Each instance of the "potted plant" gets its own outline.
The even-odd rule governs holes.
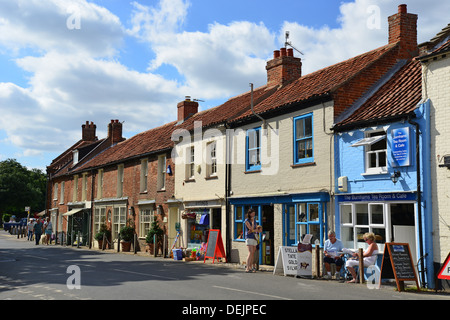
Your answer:
[[[122,247],[122,251],[127,252],[129,252],[131,247],[131,242],[133,239],[135,231],[134,224],[132,221],[129,221],[126,226],[122,227],[120,230],[120,235]]]
[[[146,241],[149,247],[149,252],[150,254],[158,252],[157,251],[158,247],[162,247],[162,237],[164,234],[164,230],[159,226],[159,222],[155,218],[151,225],[151,227],[146,237]],[[154,243],[154,236],[156,236],[156,245],[156,247]]]
[[[95,234],[94,239],[98,241],[98,243],[99,249],[103,249],[103,242],[104,238],[107,242],[109,248],[109,244],[108,242],[111,236],[111,231],[110,231],[105,223],[103,223],[100,227],[99,233]]]

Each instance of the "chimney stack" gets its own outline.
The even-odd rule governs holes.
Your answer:
[[[267,86],[270,87],[284,85],[288,83],[301,77],[301,65],[302,67],[301,59],[294,57],[293,49],[282,48],[279,50],[275,50],[274,53],[273,59],[267,62],[266,68],[267,72]]]
[[[191,101],[191,100],[190,96],[186,96],[184,101],[178,103],[177,106],[178,111],[178,115],[177,119],[180,124],[182,122],[192,115],[197,113],[198,111],[198,102],[194,101]]]
[[[119,122],[119,120],[111,120],[111,121],[108,125],[108,139],[112,140],[111,141],[111,144],[115,144],[124,140],[125,140],[122,136],[122,123]]]
[[[86,124],[83,124],[82,127],[82,140],[85,141],[90,141],[92,142],[97,140],[96,133],[96,126],[93,122],[89,123],[89,121],[86,121]]]
[[[398,13],[388,17],[389,31],[389,44],[391,44],[399,42],[400,46],[399,51],[399,59],[408,59],[413,57],[418,54],[417,36],[417,22],[418,16],[415,14],[407,13],[407,4],[402,4],[398,6]]]

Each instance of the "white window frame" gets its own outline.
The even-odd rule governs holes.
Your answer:
[[[123,196],[123,191],[124,173],[124,166],[123,164],[119,164],[117,168],[117,198],[122,198]]]
[[[146,207],[148,208],[142,208],[140,209],[139,218],[139,236],[140,238],[144,238],[147,236],[148,232],[149,231],[154,220],[154,216],[155,212],[153,208]]]
[[[367,229],[367,231],[359,233],[360,237],[366,232],[373,232],[377,235],[374,229],[384,229],[384,243],[377,243],[380,252],[384,252],[384,245],[388,240],[390,236],[388,214],[388,207],[389,203],[377,202],[355,202],[353,203],[344,203],[340,204],[341,232],[341,240],[343,243],[344,247],[358,249],[360,248],[367,249],[368,245],[362,241],[358,241],[358,229]],[[357,216],[357,205],[366,206],[367,208],[367,224],[362,223],[358,223]],[[375,206],[382,206],[383,214],[383,224],[373,222],[373,214]],[[351,229],[353,241],[353,244],[348,243],[344,237],[344,228]],[[351,221],[347,222],[343,222],[344,208],[346,207],[351,210],[351,216],[350,214]]]
[[[213,141],[208,143],[207,142],[207,147],[206,149],[208,162],[207,163],[207,173],[208,177],[213,177],[217,176],[217,141]]]
[[[362,174],[388,174],[387,163],[387,136],[385,130],[377,130],[375,131],[370,131],[365,133],[365,138],[362,139],[353,144],[352,143],[352,147],[364,146],[364,151],[365,173]],[[386,142],[386,149],[371,150],[372,145],[384,139]],[[375,166],[371,167],[370,162],[372,154],[375,156],[376,164]],[[380,165],[380,156],[384,153],[385,162],[384,166]],[[373,134],[377,134],[380,133],[385,133],[381,135],[371,135]]]
[[[146,193],[148,188],[148,159],[141,159],[140,181],[140,193]]]
[[[53,200],[56,201],[58,200],[58,183],[54,183],[53,190]]]
[[[187,148],[186,156],[187,154],[186,165],[186,180],[193,180],[195,177],[195,147],[193,146],[191,146]]]
[[[102,199],[103,195],[103,185],[104,169],[99,169],[98,172],[98,180],[97,195],[97,199]]]
[[[60,202],[60,204],[64,204],[64,197],[65,187],[65,183],[63,180],[61,183],[60,198],[59,204]]]
[[[117,239],[120,231],[122,227],[126,226],[126,218],[127,218],[126,214],[127,214],[126,210],[126,206],[115,206],[113,207],[112,228],[112,233],[113,239]]]
[[[167,159],[165,154],[158,156],[158,160],[157,167],[158,165],[157,184],[157,189],[158,191],[165,190],[166,167]]]

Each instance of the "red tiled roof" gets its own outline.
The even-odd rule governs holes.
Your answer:
[[[335,128],[354,125],[372,120],[377,121],[407,114],[414,111],[421,99],[422,88],[421,65],[415,58],[407,63],[397,72],[375,93],[351,115],[337,124]]]
[[[194,122],[200,122],[203,128],[212,126],[226,121],[231,117],[250,109],[251,99],[251,93],[248,92],[230,99],[221,105],[195,114],[180,124],[174,121],[156,128],[151,129],[136,135],[111,147],[98,155],[72,172],[80,172],[91,168],[100,167],[138,157],[142,155],[161,152],[175,146],[171,139],[172,133],[177,129],[184,129],[190,131],[194,129]],[[253,96],[255,105],[265,97],[275,91],[271,90],[264,86],[254,90]]]
[[[281,88],[275,93],[254,108],[256,113],[262,113],[276,109],[284,106],[293,104],[329,94],[334,92],[351,79],[360,73],[366,68],[370,66],[386,54],[397,48],[397,44],[389,44],[347,60],[314,72],[304,76]],[[233,120],[240,120],[252,116],[251,111],[247,111],[240,116]]]

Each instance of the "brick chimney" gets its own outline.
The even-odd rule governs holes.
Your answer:
[[[418,54],[417,35],[417,22],[418,16],[415,14],[407,13],[407,4],[402,4],[398,6],[398,13],[388,17],[389,31],[389,44],[400,42],[399,57],[401,59],[406,59],[414,57]]]
[[[86,124],[83,124],[82,127],[82,140],[85,141],[95,141],[97,140],[96,133],[96,126],[93,122],[89,123],[89,121],[86,121]]]
[[[115,144],[124,140],[125,140],[122,136],[122,123],[119,122],[119,120],[111,120],[111,121],[108,125],[108,139],[112,140],[111,141],[111,144]]]
[[[275,50],[273,59],[267,62],[266,68],[267,72],[267,86],[269,87],[287,84],[288,83],[301,77],[301,65],[302,67],[301,59],[294,57],[293,50],[292,48],[282,48],[279,50]]]
[[[182,122],[192,115],[197,113],[198,111],[198,102],[194,101],[191,101],[190,97],[186,96],[184,101],[178,103],[177,106],[178,112],[178,116],[177,118],[178,122]]]

